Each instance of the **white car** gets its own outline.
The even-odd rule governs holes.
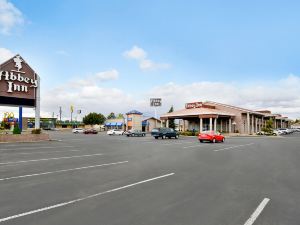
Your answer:
[[[82,128],[75,128],[71,131],[76,134],[81,133],[85,132],[84,131],[84,129]]]
[[[120,130],[113,129],[106,132],[108,133],[106,134],[111,135],[123,135],[124,131]]]

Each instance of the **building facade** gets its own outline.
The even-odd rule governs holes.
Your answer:
[[[104,126],[105,124],[105,130],[115,129],[120,130],[125,130],[125,119],[123,118],[117,118],[115,119],[110,119],[106,120]]]
[[[142,124],[142,131],[147,132],[151,132],[152,129],[159,127],[161,127],[161,120],[157,119],[154,117],[149,117],[151,118],[147,118],[143,119]]]
[[[142,130],[142,115],[144,114],[136,110],[133,110],[131,111],[127,113],[126,112],[127,118],[126,130],[132,130],[130,129],[138,130]]]
[[[183,131],[189,130],[202,131],[216,131],[230,133],[253,134],[262,130],[262,128],[266,126],[266,120],[273,119],[273,128],[286,128],[290,127],[290,121],[287,117],[283,117],[278,114],[273,114],[269,111],[256,111],[220,103],[209,101],[204,102],[199,102],[187,103],[184,109],[162,115],[160,119],[163,121],[164,126],[168,127],[169,123],[169,119],[180,119],[181,121],[179,129]]]

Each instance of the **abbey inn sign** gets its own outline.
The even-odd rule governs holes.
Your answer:
[[[20,55],[16,55],[16,56],[7,61],[0,65],[0,105],[23,106],[35,107],[36,105],[37,91],[39,83],[38,80],[38,75],[34,71],[24,60]]]

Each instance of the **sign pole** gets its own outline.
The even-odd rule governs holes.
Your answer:
[[[36,89],[36,99],[35,114],[35,129],[39,129],[40,127],[40,79],[38,75],[37,77],[38,85]]]
[[[19,127],[22,133],[22,107],[19,107]]]

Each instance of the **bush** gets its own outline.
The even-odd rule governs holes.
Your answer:
[[[179,135],[188,136],[198,136],[199,132],[187,131],[183,131],[179,133],[181,134]]]
[[[21,134],[21,130],[18,125],[17,123],[14,127],[13,132],[13,134]]]
[[[30,132],[33,134],[41,134],[41,129],[40,128],[38,129],[34,129]]]

